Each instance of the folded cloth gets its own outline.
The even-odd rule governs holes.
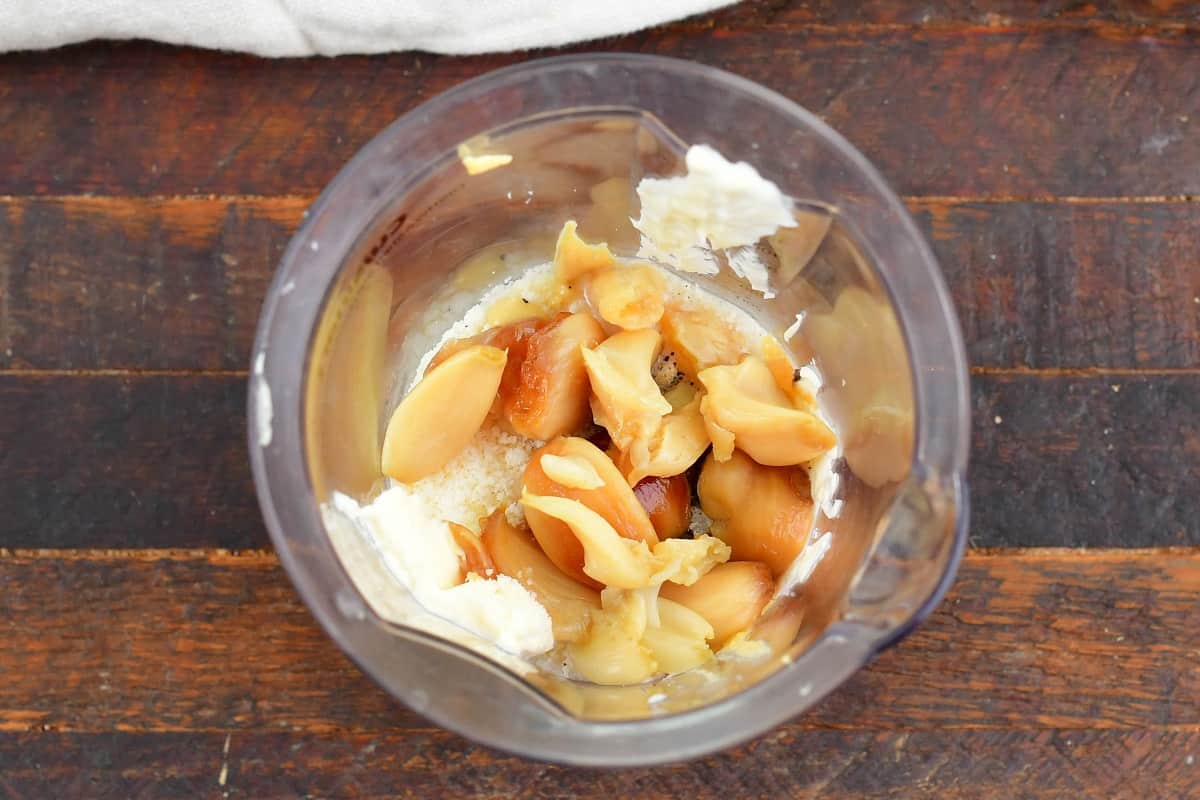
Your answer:
[[[420,50],[451,54],[468,54],[560,45],[628,32],[731,4],[735,0],[0,0],[0,51],[48,48],[93,39],[149,39],[213,49],[242,51],[272,57]]]

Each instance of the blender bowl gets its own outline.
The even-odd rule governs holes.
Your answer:
[[[628,55],[584,55],[529,62],[469,81],[401,117],[357,154],[318,199],[284,255],[261,312],[249,392],[249,448],[260,504],[279,557],[305,602],[339,647],[390,693],[435,722],[483,743],[532,757],[589,765],[651,764],[692,757],[743,741],[808,708],[920,622],[943,597],[961,557],[968,519],[965,473],[969,432],[967,370],[958,324],[934,258],[901,203],[861,154],[816,117],[771,91],[719,70],[673,59]],[[379,447],[385,422],[418,365],[406,354],[425,352],[484,290],[553,254],[554,237],[566,219],[578,219],[585,238],[607,241],[619,255],[633,255],[639,242],[628,218],[638,214],[633,188],[642,177],[680,174],[688,145],[709,144],[731,161],[746,161],[796,201],[796,225],[777,241],[771,300],[749,291],[729,274],[687,277],[751,313],[767,330],[791,332],[787,343],[799,363],[813,361],[825,380],[818,400],[843,442],[835,468],[836,498],[819,508],[801,585],[760,619],[757,634],[773,648],[769,659],[721,661],[701,679],[685,673],[646,686],[600,687],[525,668],[484,642],[433,627],[403,624],[416,605],[325,507],[334,491],[362,501],[379,485]]]

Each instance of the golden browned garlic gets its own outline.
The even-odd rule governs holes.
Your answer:
[[[782,466],[805,463],[826,452],[836,444],[836,437],[830,428],[814,414],[796,408],[789,397],[778,386],[769,368],[758,357],[746,356],[738,365],[710,367],[698,375],[707,393],[701,402],[700,409],[715,443],[727,433],[732,436],[733,445],[763,465]],[[724,445],[717,453],[719,458],[726,455]]]
[[[563,437],[554,440],[533,453],[521,479],[524,491],[533,494],[564,498],[580,502],[600,515],[621,537],[654,545],[658,538],[649,518],[624,478],[607,456],[588,441],[577,437]],[[583,583],[599,588],[601,584],[584,572],[584,550],[579,540],[564,521],[527,507],[526,519],[538,542],[551,560],[564,572]],[[599,485],[587,487],[593,476],[600,481]],[[546,469],[545,458],[550,458],[550,470]],[[571,467],[563,469],[564,460]]]
[[[452,522],[448,523],[452,537],[462,552],[459,559],[461,567],[461,580],[466,580],[468,575],[473,574],[484,578],[492,576],[495,572],[495,566],[489,554],[478,535],[465,526]]]
[[[506,352],[491,346],[476,345],[456,353],[426,375],[403,400],[393,413],[387,427],[382,449],[382,467],[385,475],[402,482],[413,482],[438,470],[464,449],[483,424],[500,384],[506,362]]]
[[[731,561],[718,565],[689,587],[667,582],[660,589],[660,597],[676,602],[699,614],[711,625],[714,632],[712,643],[714,647],[719,647],[735,634],[749,628],[759,616],[773,596],[775,583],[771,570],[766,564],[754,561]]]
[[[464,581],[509,576],[530,590],[549,616],[557,651],[573,676],[602,685],[631,684],[701,666],[721,647],[742,657],[776,591],[776,581],[804,550],[814,517],[805,464],[837,444],[833,433],[817,415],[815,399],[800,383],[787,350],[772,337],[750,343],[740,327],[671,289],[657,265],[618,260],[605,244],[586,244],[569,221],[558,236],[551,277],[544,273],[487,309],[488,330],[442,345],[421,380],[391,415],[381,451],[384,473],[407,484],[437,472],[466,447],[484,424],[527,437],[515,452],[534,450],[521,474],[519,506],[492,508],[478,535],[467,526],[449,522]],[[798,611],[761,628],[777,650],[788,645],[802,618]],[[689,471],[704,458],[695,494],[712,524],[711,534],[691,534],[693,494]],[[595,214],[594,221],[609,227],[623,219]],[[630,187],[612,184],[614,202]]]
[[[593,394],[591,406],[594,419],[606,428],[614,443],[622,450],[627,449],[636,441],[653,437],[658,433],[662,420],[672,409],[651,376],[651,367],[659,351],[661,336],[652,330],[618,332],[594,348],[584,348],[582,353]]]
[[[735,560],[760,561],[768,565],[775,576],[781,575],[804,548],[812,525],[813,509],[807,473],[801,468],[766,467],[736,449],[728,460],[721,461],[709,454],[701,471],[697,489],[702,509],[714,522],[713,533],[729,545]]]
[[[568,284],[586,273],[611,267],[615,264],[615,258],[606,244],[591,245],[584,242],[577,234],[575,221],[568,221],[563,227],[557,240],[553,263],[553,267],[556,277],[562,282]]]
[[[660,324],[665,349],[674,353],[679,369],[690,378],[695,379],[702,370],[715,366],[736,364],[747,351],[738,334],[725,322],[702,312],[668,307],[662,317]]]
[[[585,312],[566,316],[527,337],[518,381],[504,385],[505,393],[501,395],[505,415],[516,433],[541,441],[577,431],[591,420],[589,401],[590,388],[580,349],[595,346],[603,339],[603,330],[598,322]]]
[[[663,282],[655,267],[647,264],[636,264],[626,267],[614,267],[592,274],[586,293],[590,302],[594,305],[602,319],[625,330],[647,329],[653,327],[664,314],[664,289]]]

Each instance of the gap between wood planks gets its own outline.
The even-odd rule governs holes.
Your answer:
[[[268,549],[231,550],[220,548],[130,548],[108,549],[0,548],[0,561],[26,561],[45,560],[115,562],[120,561],[148,562],[159,561],[199,561],[215,565],[254,567],[279,565],[275,551]],[[967,549],[965,557],[968,561],[999,559],[1027,562],[1055,561],[1065,557],[1095,563],[1161,558],[1165,556],[1186,557],[1200,556],[1200,546],[1163,546],[1135,548],[1038,547],[988,547]]]

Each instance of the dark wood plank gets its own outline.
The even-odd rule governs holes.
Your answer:
[[[267,542],[250,480],[244,441],[244,380],[243,376],[0,374],[0,469],[12,479],[0,482],[0,547],[264,547]],[[981,546],[1149,546],[1200,543],[1200,372],[1177,374],[981,374],[973,378],[974,435],[970,481],[972,496],[972,542]]]
[[[957,25],[1019,26],[1062,25],[1176,26],[1194,24],[1200,20],[1200,10],[1193,0],[1100,0],[1094,3],[1075,0],[990,0],[985,3],[948,0],[857,0],[851,3],[840,0],[752,0],[715,13],[677,24],[707,24],[728,27],[756,26],[791,27],[810,25],[903,25],[924,26]]]
[[[914,201],[909,205],[932,243],[955,300],[972,365],[987,368],[1200,368],[1200,232],[1200,205],[1189,203],[953,203]]]
[[[1174,544],[1200,544],[1200,394],[1200,373],[1181,375],[1132,375],[1039,377],[1035,375],[981,375],[973,379],[974,427],[970,481],[972,489],[972,542],[987,545],[1123,547]]]
[[[103,368],[214,369],[245,368],[262,299],[278,259],[308,203],[304,200],[274,199],[268,202],[251,199],[124,200],[85,198],[62,200],[0,200],[0,366],[69,369]]]
[[[6,610],[0,621],[4,641],[17,644],[0,652],[0,732],[38,732],[305,730],[309,732],[427,730],[431,724],[392,701],[357,671],[316,626],[272,556],[163,552],[59,555],[38,551],[0,555],[0,579]],[[851,731],[1167,728],[1200,733],[1200,672],[1194,668],[1200,647],[1200,550],[1082,551],[1056,550],[968,554],[950,596],[925,625],[809,713],[788,724],[787,730],[841,729]]]
[[[179,547],[240,547],[265,545],[266,537],[254,497],[245,447],[245,379],[239,376],[222,377],[111,375],[65,377],[0,376],[0,470],[1,546],[84,547],[152,546]]]
[[[0,369],[149,369],[226,370],[246,368],[259,307],[276,263],[310,198],[155,198],[0,198]],[[909,205],[934,246],[956,300],[974,366],[993,368],[1195,368],[1200,361],[1200,203],[986,203],[913,200]]]
[[[1200,733],[1151,731],[936,732],[888,733],[781,732],[734,750],[686,764],[630,770],[573,769],[530,761],[474,746],[448,733],[325,735],[299,733],[169,734],[0,735],[0,789],[13,798],[86,797],[98,800],[137,798],[473,798],[641,798],[663,800],[682,798],[842,798],[846,800],[933,797],[949,800],[1037,800],[1043,798],[1102,797],[1117,800],[1194,797],[1200,790]]]
[[[726,68],[778,90],[826,118],[864,151],[904,195],[1200,195],[1200,174],[1180,167],[1200,160],[1196,107],[1200,82],[1200,30],[1168,28],[1158,31],[1053,27],[1039,30],[1002,27],[857,28],[690,26],[571,48],[567,52],[607,49],[667,54]],[[422,54],[274,61],[140,44],[104,44],[53,52],[0,55],[0,118],[10,150],[0,166],[0,195],[53,194],[309,193],[318,190],[357,149],[398,114],[467,78],[538,54],[450,58]]]

